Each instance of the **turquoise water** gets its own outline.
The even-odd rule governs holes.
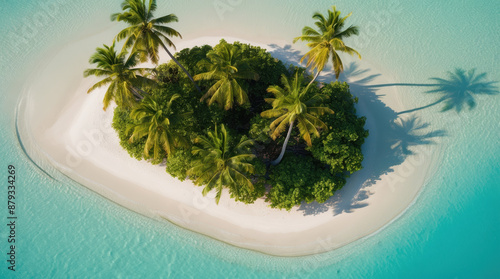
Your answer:
[[[437,128],[447,130],[443,157],[433,178],[427,183],[413,206],[398,219],[377,234],[328,253],[300,258],[279,258],[239,249],[162,222],[151,220],[114,204],[65,178],[46,165],[41,167],[58,179],[50,179],[24,156],[15,133],[15,109],[22,91],[44,57],[55,53],[64,44],[109,26],[108,15],[117,10],[120,2],[52,0],[45,4],[35,1],[0,1],[1,20],[0,84],[2,116],[1,121],[1,179],[6,180],[7,165],[12,164],[18,169],[17,182],[16,273],[6,269],[7,228],[2,225],[0,242],[1,252],[0,278],[134,278],[183,277],[289,278],[496,278],[500,277],[500,136],[500,100],[499,96],[478,96],[476,108],[470,111],[440,113],[438,107],[425,110],[424,120]],[[383,1],[339,1],[335,3],[343,11],[353,11],[352,22],[366,29],[363,39],[350,41],[372,65],[376,65],[399,83],[427,83],[431,77],[446,77],[445,73],[458,67],[487,74],[490,81],[500,81],[500,38],[500,1],[395,1],[390,4]],[[305,24],[310,24],[313,11],[326,9],[333,3],[329,1],[238,1],[221,1],[160,2],[163,11],[176,13],[182,21],[175,26],[188,39],[203,35],[228,36],[269,41],[291,41]],[[423,93],[422,88],[412,87],[399,90],[403,98],[416,107],[431,103],[436,97]],[[0,218],[6,223],[6,188],[1,189]],[[224,12],[214,10],[214,3],[231,3]]]

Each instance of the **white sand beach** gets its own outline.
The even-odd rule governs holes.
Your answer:
[[[405,211],[418,195],[420,189],[432,174],[440,155],[438,144],[412,146],[411,142],[418,134],[406,133],[404,123],[418,120],[418,114],[402,115],[400,119],[396,113],[413,107],[401,100],[395,87],[373,87],[369,85],[391,84],[399,81],[381,65],[370,65],[369,61],[346,60],[346,73],[342,79],[349,81],[353,95],[359,96],[358,114],[366,116],[370,135],[363,147],[365,158],[363,163],[364,169],[354,174],[343,189],[323,205],[311,204],[293,208],[290,212],[269,208],[262,198],[254,204],[247,205],[233,201],[225,191],[218,206],[212,197],[202,197],[201,192],[202,188],[194,186],[190,181],[181,182],[167,174],[164,166],[153,166],[147,162],[134,160],[120,147],[118,138],[111,126],[113,108],[102,111],[102,99],[105,88],[86,94],[87,89],[97,80],[91,78],[83,79],[83,70],[89,66],[87,60],[96,47],[111,39],[116,30],[109,30],[98,35],[73,42],[56,51],[37,69],[39,73],[26,89],[23,110],[27,134],[22,135],[22,140],[31,140],[30,144],[45,156],[50,163],[67,176],[118,204],[150,217],[159,219],[163,218],[180,226],[236,246],[278,256],[300,256],[332,250],[374,233],[381,229]],[[285,48],[285,42],[264,43],[252,42],[252,44],[269,49],[277,58],[284,59],[283,52],[293,53],[293,49]],[[178,50],[197,45],[218,43],[220,37],[205,37],[175,42]],[[163,53],[162,62],[166,61],[167,55]],[[238,39],[224,38],[230,42]]]

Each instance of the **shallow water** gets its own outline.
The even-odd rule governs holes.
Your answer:
[[[427,183],[413,206],[402,216],[377,234],[329,253],[301,258],[278,258],[236,248],[165,223],[148,219],[114,204],[59,175],[49,166],[40,164],[42,169],[58,180],[53,180],[24,156],[15,133],[15,109],[21,94],[43,63],[42,57],[53,55],[67,43],[114,25],[108,21],[109,14],[118,10],[120,2],[52,0],[45,4],[36,1],[0,2],[1,22],[0,84],[2,111],[0,138],[3,144],[0,148],[5,174],[8,163],[17,167],[17,272],[9,272],[3,258],[0,273],[1,278],[134,277],[148,278],[167,277],[197,277],[280,278],[285,277],[338,278],[491,278],[500,276],[500,185],[499,96],[482,96],[476,98],[477,106],[471,110],[440,112],[441,105],[427,108],[420,122],[429,123],[431,131],[445,130],[443,157],[433,178]],[[364,28],[359,39],[348,42],[390,79],[413,86],[398,85],[398,91],[409,108],[424,106],[438,99],[436,95],[423,93],[428,89],[425,85],[436,83],[429,78],[447,78],[446,73],[458,67],[467,70],[476,68],[477,74],[487,73],[487,81],[500,81],[499,60],[500,46],[500,2],[495,0],[483,1],[394,1],[390,4],[383,1],[337,1],[340,11],[354,11],[350,21]],[[181,20],[175,26],[188,40],[202,35],[238,37],[267,43],[292,41],[304,25],[312,23],[310,17],[315,10],[324,11],[332,4],[328,1],[233,1],[187,1],[160,5],[159,13],[175,12]],[[352,65],[345,76],[352,82],[353,91],[364,92],[364,81]],[[7,235],[3,229],[0,239],[1,252],[7,249]],[[6,206],[0,209],[0,218],[6,220]],[[226,3],[225,10],[216,10],[213,5]],[[295,56],[285,48],[282,55]],[[6,204],[6,189],[0,195]]]

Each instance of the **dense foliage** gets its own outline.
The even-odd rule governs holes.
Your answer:
[[[309,149],[314,157],[324,163],[330,166],[332,173],[336,174],[345,172],[354,173],[362,168],[363,155],[361,151],[361,147],[365,139],[368,135],[368,131],[363,129],[366,119],[365,117],[357,117],[354,105],[358,100],[351,95],[348,84],[335,82],[328,85],[322,88],[321,92],[329,97],[327,105],[336,113],[323,116],[323,120],[329,128],[327,132],[322,133],[320,137],[315,140],[313,145]]]
[[[301,136],[309,146],[312,146],[312,136],[320,137],[320,130],[324,130],[328,128],[325,123],[321,121],[319,117],[327,113],[334,114],[332,110],[322,104],[325,102],[326,96],[322,94],[315,93],[311,93],[310,86],[304,86],[304,76],[297,71],[291,81],[283,74],[281,81],[284,87],[274,86],[270,86],[267,91],[273,94],[275,98],[266,98],[266,102],[271,104],[272,108],[261,113],[261,116],[275,119],[270,125],[271,132],[271,138],[274,140],[284,132],[288,125],[288,132],[279,157],[275,161],[271,162],[272,166],[278,164],[283,157],[293,129],[296,125],[299,130]]]
[[[312,156],[299,156],[291,154],[283,159],[282,163],[271,169],[270,182],[273,186],[267,198],[272,207],[291,209],[294,205],[298,205],[303,201],[310,202],[315,201],[323,203],[345,184],[345,179],[350,174],[361,169],[363,157],[361,146],[368,135],[368,131],[363,128],[366,120],[364,117],[357,117],[354,105],[358,100],[351,95],[347,83],[336,82],[327,85],[319,90],[328,99],[324,104],[334,111],[334,114],[327,114],[322,117],[323,122],[328,126],[328,130],[323,132],[319,138],[315,138],[311,147],[306,147],[306,150],[310,151]]]
[[[343,187],[345,183],[345,178],[341,175],[332,175],[329,170],[320,163],[309,156],[301,156],[291,154],[285,157],[281,163],[272,169],[269,182],[272,186],[269,194],[266,200],[270,202],[272,207],[283,208],[288,210],[304,201],[309,203],[315,201],[322,203],[326,201],[333,195],[335,191]]]
[[[206,99],[209,105],[215,103],[227,110],[233,108],[234,104],[244,105],[249,103],[248,96],[245,89],[242,86],[244,80],[259,80],[258,74],[251,69],[246,59],[243,58],[243,54],[239,46],[223,41],[207,54],[207,59],[204,59],[197,63],[206,71],[194,76],[195,81],[202,80],[214,81],[212,86],[208,90],[206,94],[202,97],[202,101]]]
[[[311,78],[303,75],[303,69],[290,68],[261,48],[239,43],[229,44],[222,40],[220,45],[214,47],[206,46],[185,49],[176,54],[176,59],[195,77],[217,67],[213,65],[221,51],[237,51],[238,60],[237,66],[259,78],[237,79],[238,84],[247,96],[247,100],[240,105],[229,107],[220,105],[217,101],[210,105],[202,98],[219,79],[197,79],[201,92],[194,87],[189,78],[174,62],[157,66],[153,73],[157,86],[144,89],[147,94],[145,100],[155,100],[154,110],[150,103],[148,114],[137,115],[137,108],[116,107],[112,126],[117,130],[122,145],[133,158],[146,159],[155,164],[166,163],[166,172],[181,180],[192,179],[199,185],[205,187],[204,193],[214,189],[219,200],[225,187],[233,199],[246,203],[252,203],[259,198],[266,198],[271,207],[289,210],[302,202],[324,202],[345,184],[345,178],[351,173],[360,169],[363,158],[361,147],[368,133],[364,128],[365,119],[356,117],[354,106],[355,101],[349,91],[348,85],[336,82],[320,88],[315,83],[309,88],[305,87]],[[322,125],[318,125],[310,135],[310,148],[301,139],[303,132],[296,125],[291,129],[289,146],[281,165],[266,167],[279,153],[284,141],[284,136],[272,139],[272,124],[277,118],[263,118],[260,113],[274,108],[264,100],[274,97],[267,90],[281,85],[285,78],[299,83],[297,88],[304,88],[304,100],[314,99],[318,107],[333,110],[333,114],[316,114],[317,120],[307,116],[309,120]],[[139,124],[145,127],[154,127],[161,134],[168,129],[168,134],[175,135],[172,142],[179,138],[186,139],[187,145],[175,145],[168,153],[165,149],[158,149],[156,156],[148,157],[146,150],[154,150],[154,145],[146,146],[147,136],[131,138],[134,130]],[[154,122],[152,115],[162,121],[181,115],[166,125],[150,124],[143,118],[150,114],[146,120]],[[225,80],[235,77],[222,76]],[[161,146],[162,142],[158,141],[156,146]]]

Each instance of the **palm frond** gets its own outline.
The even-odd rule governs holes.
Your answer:
[[[344,30],[345,21],[351,16],[351,12],[346,17],[341,17],[339,12],[334,5],[328,12],[326,16],[320,13],[315,13],[313,16],[317,30],[307,26],[302,30],[302,35],[294,39],[294,43],[300,40],[310,42],[306,45],[311,49],[301,58],[300,62],[307,60],[307,67],[310,67],[313,72],[315,71],[319,74],[325,67],[328,63],[331,55],[334,71],[338,80],[339,75],[343,70],[343,65],[336,51],[345,52],[351,55],[357,55],[361,59],[360,54],[352,48],[345,46],[342,40],[349,37],[360,34],[358,26],[350,26]]]
[[[98,82],[91,87],[87,92],[88,93],[92,92],[93,91],[98,88],[105,86],[113,81],[114,80],[110,77],[108,77]]]

